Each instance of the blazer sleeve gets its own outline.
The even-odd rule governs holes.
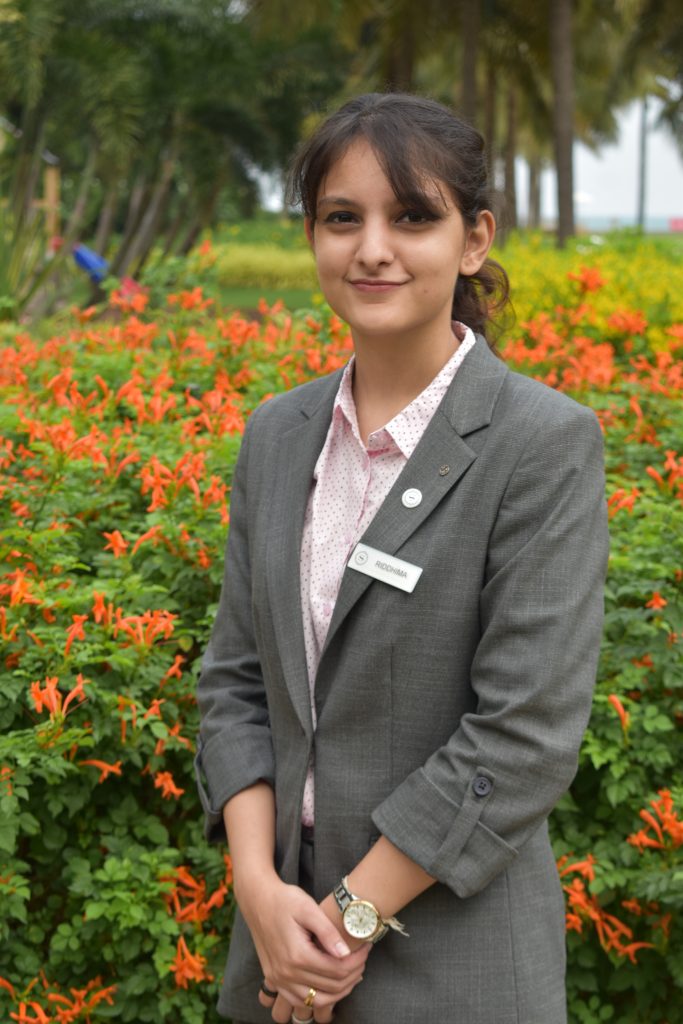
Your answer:
[[[253,631],[250,562],[247,522],[249,446],[255,418],[259,417],[257,410],[248,421],[233,477],[230,507],[230,525],[221,595],[210,640],[204,656],[197,691],[201,720],[195,765],[199,795],[205,814],[205,835],[210,842],[226,839],[222,813],[223,805],[236,793],[260,780],[274,784],[274,758],[265,690]]]
[[[576,773],[578,751],[590,712],[603,619],[603,591],[608,548],[602,436],[595,414],[582,406],[562,400],[559,414],[538,423],[509,479],[490,538],[486,574],[480,597],[481,634],[471,669],[471,684],[477,696],[476,712],[464,715],[455,734],[376,808],[372,819],[381,832],[416,863],[463,898],[478,892],[516,857],[518,851],[545,819]]]

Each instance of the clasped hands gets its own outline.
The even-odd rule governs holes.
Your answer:
[[[276,998],[268,997],[262,990],[257,994],[261,1004],[272,1009],[272,1019],[280,1024],[288,1024],[294,1011],[295,1017],[325,1024],[332,1020],[334,1005],[350,993],[362,978],[371,944],[353,941],[341,934],[341,915],[331,894],[320,905],[301,888],[284,883],[279,879],[272,879],[260,887],[258,898],[240,900],[240,906],[252,936],[263,972],[265,987],[278,993]],[[310,991],[316,991],[311,1006]]]

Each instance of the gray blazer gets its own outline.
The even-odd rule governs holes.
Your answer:
[[[299,591],[299,556],[304,513],[315,464],[327,434],[339,372],[270,400],[249,419],[233,482],[230,532],[222,596],[198,688],[202,719],[196,764],[209,840],[225,839],[220,809],[231,796],[262,778],[274,785],[277,809],[276,866],[284,880],[297,883],[302,792],[310,753],[316,755],[315,896],[321,900],[382,833],[439,881],[400,912],[411,938],[391,933],[372,950],[364,981],[336,1008],[336,1024],[385,1024],[450,1021],[460,1024],[564,1024],[564,904],[547,832],[547,816],[575,774],[578,748],[589,716],[601,631],[607,540],[601,433],[594,413],[540,383],[510,371],[478,337],[414,452],[362,539],[366,544],[424,569],[412,595],[347,568],[344,574],[316,680],[317,731],[312,728]],[[255,1000],[262,973],[247,928],[237,912],[218,1012],[249,1022],[271,1021]],[[408,487],[422,491],[421,504],[406,508],[400,498]]]

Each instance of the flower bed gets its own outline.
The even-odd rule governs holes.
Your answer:
[[[329,312],[291,314],[282,308],[262,306],[258,317],[221,316],[199,288],[187,288],[150,311],[144,290],[113,293],[111,313],[76,313],[54,333],[10,333],[0,359],[0,493],[2,497],[0,560],[0,631],[4,671],[0,705],[0,1003],[4,1019],[38,1024],[104,1020],[200,1023],[218,1019],[213,1009],[229,935],[232,905],[229,855],[204,843],[192,772],[197,715],[194,693],[199,660],[218,599],[229,506],[230,476],[246,416],[273,393],[341,366],[351,348],[344,326]],[[682,734],[683,420],[683,314],[672,301],[625,302],[612,261],[556,272],[534,310],[518,307],[519,324],[499,348],[510,363],[594,407],[605,430],[612,543],[605,635],[594,709],[575,783],[553,817],[553,835],[567,897],[571,1021],[677,1022],[683,981],[683,801]]]

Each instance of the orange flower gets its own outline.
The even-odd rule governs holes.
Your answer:
[[[4,765],[0,767],[0,782],[5,784],[7,794],[10,796],[13,794],[13,788],[11,780],[13,773],[13,769],[8,765]],[[2,985],[3,979],[0,977],[0,988]]]
[[[167,299],[168,305],[178,305],[185,310],[191,310],[195,309],[202,310],[213,304],[214,299],[204,299],[201,287],[197,286],[191,290],[187,290],[174,294],[168,294]]]
[[[568,273],[569,280],[577,281],[581,294],[600,290],[606,283],[598,268],[590,268],[582,265],[578,273]]]
[[[41,600],[31,594],[32,582],[22,570],[18,569],[13,572],[7,574],[7,578],[14,578],[14,582],[10,589],[10,608],[22,604],[41,604]]]
[[[187,989],[189,980],[197,982],[214,979],[206,970],[206,959],[199,954],[191,954],[183,937],[181,936],[178,941],[177,950],[172,966],[177,987]]]
[[[228,883],[223,881],[207,900],[205,879],[195,880],[187,867],[181,866],[174,870],[173,874],[161,880],[173,883],[173,889],[165,895],[168,910],[179,923],[190,921],[197,923],[201,923],[207,920],[214,908],[223,906],[226,897],[228,893]]]
[[[116,638],[122,630],[137,646],[151,646],[158,635],[163,635],[165,639],[169,639],[173,634],[176,615],[164,610],[148,610],[141,615],[124,616],[121,609],[117,607],[113,629],[113,633]]]
[[[99,592],[93,591],[93,605],[92,612],[95,623],[100,624],[110,625],[113,617],[114,609],[112,603],[106,604],[106,599],[104,594]]]
[[[645,470],[646,473],[660,485],[658,486],[665,487],[665,482],[661,474],[652,466],[648,465]]]
[[[613,707],[619,717],[624,735],[627,734],[630,724],[630,718],[629,713],[625,710],[621,701],[618,696],[614,694],[610,694],[608,697],[608,701]]]
[[[660,592],[654,591],[651,598],[645,605],[646,608],[659,609],[666,607],[667,603],[667,600],[661,596]]]
[[[584,860],[579,861],[569,864],[565,864],[566,858],[562,858],[558,865],[559,873],[561,877],[571,872],[576,872],[590,881],[594,881],[595,875],[594,866],[596,862],[594,856],[589,853]]]
[[[185,791],[185,790],[176,786],[170,771],[160,772],[155,773],[155,788],[161,788],[163,799],[170,799],[173,797],[179,798]]]
[[[618,332],[628,335],[642,335],[646,330],[648,325],[642,311],[619,310],[614,312],[607,320],[607,326]]]
[[[172,678],[176,678],[180,679],[182,676],[182,666],[186,660],[186,659],[183,655],[177,654],[174,659],[173,665],[169,668],[160,681],[160,686],[162,687],[166,681]]]
[[[10,994],[13,1000],[16,1000],[16,996],[14,988],[9,981],[2,977],[0,977],[0,988],[6,989]]]
[[[112,764],[97,759],[79,760],[79,765],[90,765],[100,770],[100,777],[97,783],[101,783],[107,779],[110,774],[120,776],[122,775],[121,765],[122,763],[120,760]]]
[[[110,298],[110,303],[113,307],[118,308],[123,312],[143,312],[147,305],[149,298],[147,290],[130,277],[123,277],[120,288],[112,292]]]
[[[143,544],[149,540],[154,540],[154,546],[156,546],[156,539],[162,529],[161,525],[156,524],[141,535],[135,543],[132,549],[132,555],[136,554],[142,544]]]
[[[72,646],[75,640],[86,640],[83,624],[88,620],[88,614],[83,615],[72,615],[73,624],[67,629],[67,639],[64,651],[64,658],[68,657]]]
[[[66,715],[69,706],[74,700],[78,699],[80,705],[86,698],[84,687],[86,681],[80,672],[77,676],[77,685],[70,690],[65,699],[62,708],[63,715]]]
[[[40,685],[40,682],[36,681],[30,684],[30,692],[37,712],[40,713],[45,709],[49,712],[51,717],[56,713],[61,711],[62,698],[57,688],[58,684],[58,677],[47,677],[43,689]]]
[[[649,801],[654,814],[646,809],[639,811],[639,816],[645,823],[647,827],[627,837],[627,842],[637,848],[642,854],[646,848],[662,850],[677,848],[683,844],[683,821],[678,818],[670,790],[663,789],[658,791],[658,799]],[[649,832],[650,828],[654,834],[654,838]]]
[[[108,545],[105,545],[104,550],[111,550],[116,558],[125,554],[128,548],[128,543],[121,534],[119,530],[115,530],[110,533],[104,531],[103,535],[108,541]]]
[[[19,1013],[11,1012],[9,1016],[20,1024],[50,1024],[50,1019],[46,1014],[41,1005],[33,1000],[28,1003],[22,1002],[19,1005]],[[28,1016],[27,1004],[33,1012],[33,1016]]]
[[[137,707],[134,701],[130,698],[120,695],[117,697],[117,709],[121,717],[120,727],[121,731],[121,742],[126,743],[127,727],[127,723],[124,714],[127,707],[130,710],[133,729],[137,728]]]
[[[48,993],[47,1000],[54,1004],[58,1004],[55,1008],[56,1017],[53,1019],[60,1024],[70,1024],[82,1018],[81,1014],[86,1013],[86,1021],[90,1020],[89,1015],[101,1001],[106,1001],[109,1005],[113,1005],[113,994],[116,990],[116,986],[114,985],[94,991],[101,983],[101,978],[97,977],[86,984],[85,989],[70,988],[72,999],[57,992]]]
[[[97,312],[97,306],[91,305],[84,309],[80,309],[77,305],[72,306],[70,311],[81,324],[88,322]]]
[[[635,955],[636,951],[646,948],[656,948],[653,943],[641,942],[635,942],[637,943],[632,943],[626,946],[621,946],[618,950],[619,954],[623,956],[627,956],[633,964],[637,963]]]
[[[144,714],[144,718],[155,717],[162,718],[161,707],[160,709],[161,704],[165,703],[165,699],[155,698],[148,709]]]

